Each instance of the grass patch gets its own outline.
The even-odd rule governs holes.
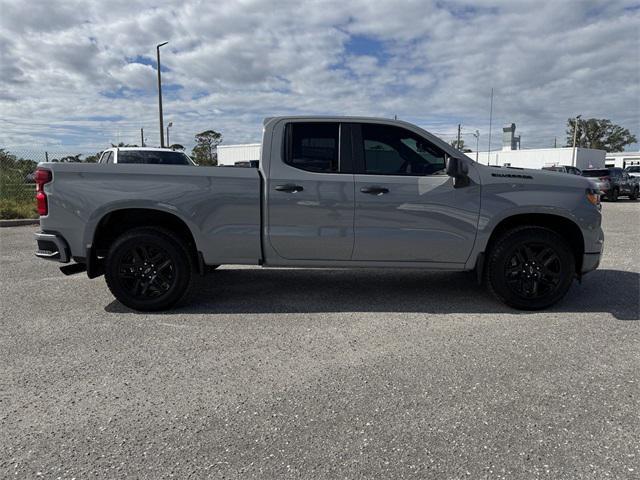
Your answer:
[[[40,218],[37,211],[35,199],[24,200],[6,199],[0,199],[0,219],[31,219]]]

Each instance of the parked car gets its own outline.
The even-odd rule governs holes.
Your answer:
[[[559,165],[555,166],[550,166],[542,167],[542,170],[553,171],[558,172],[567,173],[580,176],[581,174],[582,176],[582,171],[579,169],[573,166]]]
[[[589,169],[583,170],[583,176],[593,178],[604,199],[615,201],[621,196],[626,196],[635,201],[639,196],[640,192],[640,178],[631,176],[621,168],[615,167],[600,169]]]
[[[102,153],[98,163],[103,164],[143,164],[166,165],[187,165],[192,166],[196,164],[184,153],[165,148],[137,147],[114,147],[106,150]]]
[[[635,177],[640,177],[640,165],[636,165],[634,166],[629,166],[625,168],[625,172],[627,172],[630,176]]]
[[[192,277],[223,264],[249,264],[267,267],[382,267],[475,272],[497,298],[514,308],[537,309],[548,307],[562,298],[574,280],[598,267],[604,242],[599,199],[590,179],[536,170],[481,165],[433,135],[409,123],[393,120],[350,117],[278,117],[265,120],[259,168],[240,168],[136,165],[40,164],[37,171],[37,197],[41,229],[36,235],[39,257],[72,264],[61,268],[66,274],[85,270],[91,279],[104,273],[112,294],[126,306],[142,311],[167,309],[183,300],[192,288]],[[429,301],[427,276],[424,301]]]

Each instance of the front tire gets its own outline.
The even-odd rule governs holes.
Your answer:
[[[107,284],[113,295],[124,305],[135,310],[144,311],[166,310],[176,305],[185,298],[191,287],[195,270],[193,260],[184,246],[184,242],[170,231],[161,228],[141,227],[126,232],[116,239],[109,250],[105,264],[105,276]]]
[[[619,194],[619,190],[616,188],[614,188],[611,193],[610,200],[613,202],[617,202],[618,200]]]
[[[636,186],[633,190],[633,193],[631,194],[629,198],[634,201],[637,200],[640,194],[640,188]]]
[[[557,302],[566,294],[575,276],[575,261],[573,253],[566,240],[554,231],[542,227],[526,226],[516,228],[506,232],[496,241],[487,258],[486,279],[489,290],[501,301],[514,308],[525,310],[537,310],[546,308]]]

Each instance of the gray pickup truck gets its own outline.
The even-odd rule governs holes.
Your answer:
[[[186,299],[195,277],[223,264],[243,264],[270,267],[382,267],[475,272],[497,298],[516,309],[545,309],[564,296],[574,279],[598,267],[603,247],[599,196],[589,179],[535,170],[482,166],[431,134],[409,123],[384,119],[348,117],[281,117],[265,119],[259,168],[248,168],[121,164],[41,163],[36,175],[41,231],[36,234],[38,257],[71,264],[60,268],[66,275],[86,270],[90,279],[104,274],[111,292],[124,306],[143,311],[167,309]],[[425,283],[425,302],[430,287]]]

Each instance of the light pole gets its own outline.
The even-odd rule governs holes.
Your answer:
[[[473,135],[476,139],[476,162],[478,162],[479,156],[479,151],[478,153],[479,147],[479,138],[480,134],[479,130],[476,129]]]
[[[581,115],[577,115],[575,118],[574,126],[573,139],[572,161],[572,166],[576,166],[576,142],[577,136],[578,122],[581,117]]]
[[[172,122],[169,122],[166,128],[166,138],[167,146],[168,148],[171,144],[170,145],[169,134],[169,128],[173,126]]]
[[[166,42],[161,43],[156,46],[157,52],[157,65],[158,87],[159,116],[160,147],[164,147],[163,116],[162,101],[161,78],[160,48],[168,43],[168,41],[164,41]]]

